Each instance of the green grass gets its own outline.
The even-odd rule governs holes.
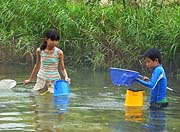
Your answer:
[[[41,43],[44,37],[44,32],[51,28],[57,29],[60,34],[60,41],[58,46],[64,51],[67,63],[74,65],[81,65],[90,67],[94,70],[99,68],[122,67],[130,68],[133,66],[138,66],[138,59],[147,48],[154,47],[158,48],[161,52],[164,59],[163,62],[170,67],[170,64],[179,65],[178,59],[180,56],[178,52],[180,48],[179,40],[180,42],[180,14],[179,16],[180,7],[176,3],[169,5],[165,2],[160,4],[156,1],[153,3],[139,4],[139,7],[129,4],[127,0],[121,1],[117,1],[110,5],[99,5],[98,2],[74,2],[42,0],[29,0],[25,1],[21,0],[15,0],[13,1],[9,0],[5,2],[1,0],[0,7],[1,11],[0,16],[1,17],[0,24],[1,27],[0,32],[1,33],[0,42],[1,46],[7,47],[7,51],[2,51],[8,56],[13,55],[21,62],[28,54],[33,61],[29,62],[34,62],[35,55],[35,50]],[[8,55],[9,50],[11,54]]]

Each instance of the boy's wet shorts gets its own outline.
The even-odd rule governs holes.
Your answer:
[[[47,81],[43,79],[39,78],[38,77],[35,85],[33,89],[33,92],[34,90],[35,94],[39,94],[37,95],[42,94],[47,92],[54,93],[54,82],[52,81]]]
[[[163,102],[161,103],[150,103],[150,109],[162,109],[169,106],[169,103],[167,102]]]

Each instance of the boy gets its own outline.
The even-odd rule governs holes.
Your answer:
[[[151,79],[147,78],[149,77],[144,76],[142,79],[138,78],[137,81],[138,82],[143,85],[149,87],[151,89],[150,94],[150,108],[161,108],[169,106],[166,98],[166,94],[167,80],[166,75],[161,63],[161,57],[160,53],[157,49],[153,48],[151,48],[146,51],[143,56],[146,64],[146,67],[153,70]]]

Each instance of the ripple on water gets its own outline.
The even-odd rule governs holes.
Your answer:
[[[25,130],[25,128],[30,127],[32,127],[32,125],[30,125],[23,123],[4,123],[0,124],[0,130]]]

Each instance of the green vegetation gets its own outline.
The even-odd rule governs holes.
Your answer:
[[[23,62],[29,58],[33,64],[35,56],[35,50],[40,44],[44,36],[44,32],[51,28],[56,28],[59,32],[61,37],[58,48],[59,47],[64,51],[66,63],[70,65],[82,65],[90,67],[93,69],[102,68],[108,68],[112,66],[117,67],[124,67],[128,68],[139,65],[138,60],[140,56],[148,47],[156,47],[161,51],[165,65],[170,68],[175,67],[177,70],[179,63],[180,55],[178,52],[180,49],[180,13],[180,7],[177,3],[168,4],[164,1],[159,4],[156,0],[149,3],[129,3],[125,0],[104,5],[100,5],[99,2],[69,2],[65,0],[19,0],[9,0],[5,1],[0,1],[1,17],[0,22],[0,40],[1,48],[0,52],[1,56],[1,61],[3,61],[3,56],[14,62]]]

